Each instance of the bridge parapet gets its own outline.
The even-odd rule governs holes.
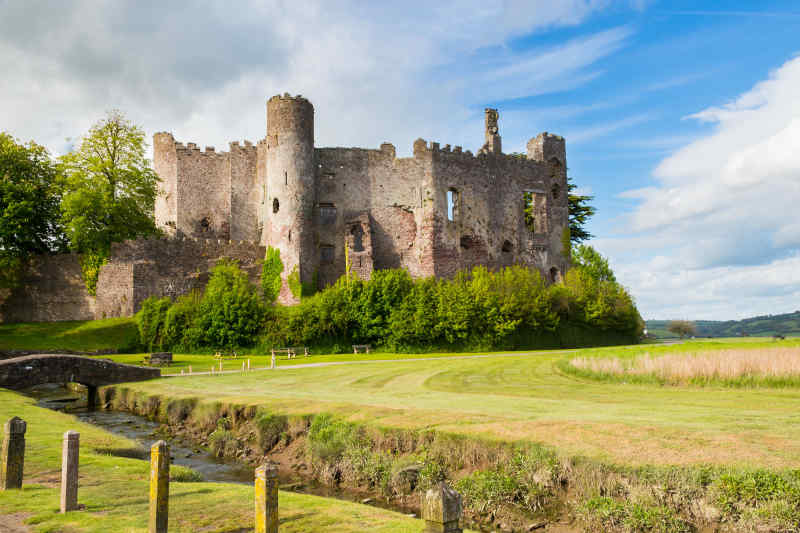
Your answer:
[[[64,354],[35,354],[0,361],[0,387],[15,390],[21,390],[32,386],[49,383],[79,383],[92,388],[118,383],[146,380],[161,377],[160,369],[142,367],[118,363],[108,360]]]

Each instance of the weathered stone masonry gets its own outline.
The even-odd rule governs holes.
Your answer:
[[[284,282],[279,299],[287,304],[295,301],[285,280],[296,268],[303,283],[317,279],[319,288],[334,282],[345,272],[345,246],[352,271],[367,280],[375,269],[406,268],[413,277],[449,277],[459,270],[481,265],[494,269],[517,263],[538,269],[547,280],[556,281],[569,266],[561,245],[568,225],[565,140],[545,132],[529,140],[525,157],[502,154],[497,110],[486,109],[485,142],[475,155],[458,147],[416,139],[411,157],[397,158],[395,146],[386,142],[377,149],[314,147],[314,108],[307,99],[285,95],[268,99],[266,136],[258,144],[231,142],[227,153],[177,142],[169,132],[154,134],[154,167],[161,179],[155,212],[156,221],[168,238],[130,241],[113,245],[109,262],[101,268],[96,298],[88,296],[81,275],[79,257],[70,255],[36,257],[21,287],[0,298],[0,322],[74,320],[133,315],[147,296],[178,296],[205,285],[210,268],[222,257],[236,259],[256,283],[267,245],[279,249],[284,266]]]
[[[545,133],[530,140],[526,158],[502,154],[497,110],[486,109],[485,143],[477,154],[419,139],[414,144],[412,157],[398,159],[394,145],[384,143],[378,149],[314,147],[314,108],[307,99],[287,95],[271,97],[267,103],[267,135],[260,143],[230,143],[230,152],[217,152],[210,146],[201,152],[194,143],[177,143],[169,132],[154,135],[155,169],[160,175],[164,192],[156,206],[156,221],[169,235],[257,240],[263,245],[278,248],[285,265],[284,277],[297,268],[303,282],[317,277],[320,288],[334,281],[345,272],[345,245],[349,248],[352,270],[367,279],[374,269],[404,267],[414,276],[451,276],[457,271],[479,265],[495,268],[517,263],[536,268],[549,280],[557,279],[567,268],[568,260],[561,251],[568,220],[565,139]],[[533,220],[526,223],[525,202],[533,202]],[[280,300],[290,303],[293,299],[285,283]]]

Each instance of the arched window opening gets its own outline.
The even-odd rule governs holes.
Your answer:
[[[279,200],[276,198],[274,198],[273,201],[272,210],[274,214],[279,212]]]

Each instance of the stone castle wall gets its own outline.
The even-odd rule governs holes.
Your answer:
[[[88,295],[82,275],[79,256],[74,254],[35,256],[27,269],[21,286],[11,292],[0,304],[0,322],[32,322],[47,321],[87,320],[95,318],[95,300]]]
[[[30,322],[98,319],[133,315],[140,309],[142,301],[151,296],[175,298],[196,289],[202,289],[208,281],[209,271],[222,257],[237,260],[252,282],[258,282],[266,248],[252,242],[181,238],[183,239],[142,239],[112,244],[110,260],[100,270],[96,298],[89,295],[82,277],[79,256],[74,254],[66,254],[35,257],[27,273],[23,284],[0,302],[0,322]]]

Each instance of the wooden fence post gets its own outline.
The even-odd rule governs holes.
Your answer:
[[[168,523],[170,455],[169,446],[165,441],[161,440],[151,446],[150,499],[149,533],[167,533]]]
[[[2,456],[0,459],[0,490],[19,489],[22,485],[24,465],[26,421],[14,416],[5,423],[4,430],[4,437],[2,447]]]
[[[444,482],[440,482],[438,486],[428,490],[422,497],[422,517],[425,521],[425,533],[462,533],[460,522],[462,511],[462,499],[460,494]]]
[[[63,437],[62,458],[61,495],[60,510],[62,514],[79,508],[77,500],[79,477],[79,443],[80,433],[73,431],[66,431]]]
[[[255,472],[255,533],[278,533],[278,470],[275,465],[267,464],[257,468]]]

